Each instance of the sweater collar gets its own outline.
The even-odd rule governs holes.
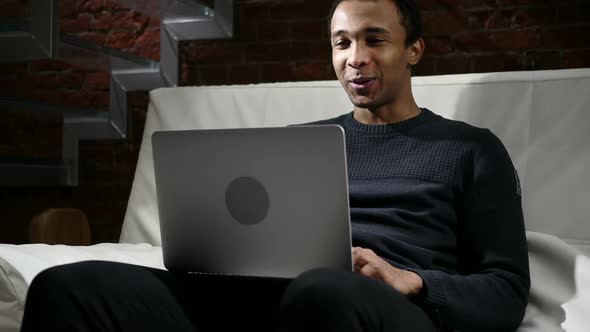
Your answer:
[[[436,117],[436,115],[426,108],[420,108],[421,112],[417,115],[411,118],[399,122],[384,124],[373,124],[371,125],[362,123],[353,118],[353,112],[351,112],[344,117],[344,125],[351,130],[368,134],[384,134],[402,132],[416,127]]]

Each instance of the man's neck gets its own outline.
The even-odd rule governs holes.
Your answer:
[[[353,115],[356,121],[366,124],[384,124],[400,122],[417,116],[421,111],[414,101],[405,107],[396,107],[393,105],[385,105],[376,109],[368,109],[355,107]]]

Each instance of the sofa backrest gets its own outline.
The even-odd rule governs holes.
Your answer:
[[[528,230],[555,235],[589,254],[590,251],[590,167],[590,69],[450,75],[413,78],[413,91],[418,104],[446,117],[489,128],[503,141],[519,173],[522,187],[525,221]],[[151,135],[154,130],[205,128],[254,127],[282,126],[333,117],[351,111],[353,107],[338,81],[319,81],[227,86],[162,88],[150,92],[150,102],[137,168],[119,242],[160,244],[159,226],[151,149]]]

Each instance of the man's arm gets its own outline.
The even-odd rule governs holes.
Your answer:
[[[473,170],[463,198],[458,207],[459,224],[458,231],[458,263],[462,268],[461,275],[450,275],[437,271],[416,271],[424,280],[426,287],[424,301],[425,305],[439,311],[442,323],[459,330],[502,331],[514,330],[520,325],[527,305],[530,285],[528,254],[518,178],[510,157],[500,140],[487,130],[473,159]]]
[[[528,300],[530,283],[528,259],[528,255],[518,179],[508,153],[498,138],[488,131],[481,146],[475,154],[472,174],[464,198],[458,207],[459,222],[458,233],[458,262],[463,269],[459,274],[453,275],[437,270],[421,270],[403,271],[389,265],[373,253],[358,249],[355,262],[359,272],[377,279],[383,280],[402,293],[411,296],[419,293],[418,301],[425,307],[437,311],[443,326],[462,331],[503,331],[516,330],[521,323]],[[424,284],[417,282],[412,272],[420,276]],[[378,273],[374,267],[378,267]]]

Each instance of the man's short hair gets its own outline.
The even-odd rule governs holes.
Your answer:
[[[422,24],[421,13],[415,0],[390,0],[396,5],[400,18],[400,24],[405,28],[406,32],[405,46],[408,46],[412,44],[422,36]],[[351,1],[349,0],[334,0],[330,12],[328,19],[328,24],[329,26],[337,6],[344,1]]]

